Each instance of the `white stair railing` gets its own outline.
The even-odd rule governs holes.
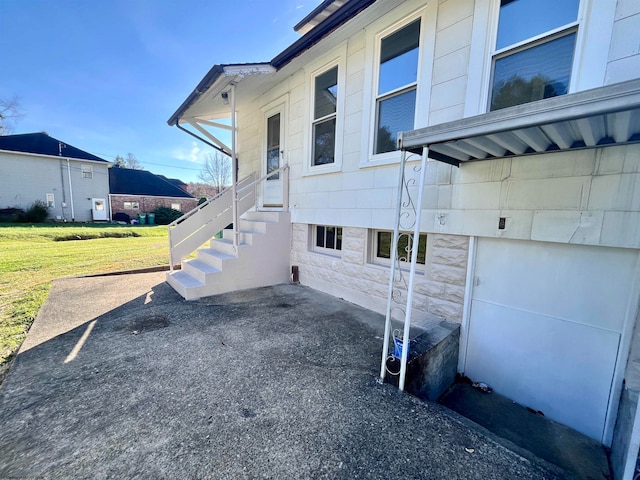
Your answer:
[[[227,226],[234,222],[233,213],[233,199],[232,189],[227,188],[208,201],[200,205],[168,225],[170,256],[170,266],[171,270],[182,261],[185,257],[212,238]],[[257,174],[253,173],[238,182],[237,189],[237,203],[238,215],[241,215],[256,205],[256,194],[255,189],[245,188],[249,185],[253,185]]]

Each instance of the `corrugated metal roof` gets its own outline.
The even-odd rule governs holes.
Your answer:
[[[564,151],[640,142],[640,80],[633,80],[581,92],[542,100],[455,121],[440,124],[399,134],[398,143],[400,149],[421,153],[423,147],[428,147],[428,154],[430,158],[458,166],[465,162],[558,151]]]

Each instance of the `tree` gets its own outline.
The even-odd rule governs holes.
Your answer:
[[[135,169],[137,170],[141,170],[143,169],[140,163],[137,159],[134,154],[128,153],[126,158],[119,155],[116,156],[114,162],[114,167]]]
[[[23,115],[19,102],[16,97],[9,99],[0,99],[0,135],[5,135],[13,133],[14,129],[14,125]]]
[[[231,183],[231,159],[225,155],[216,151],[215,153],[209,154],[205,157],[205,161],[198,176],[201,181],[216,188],[217,192],[220,192],[223,188]]]

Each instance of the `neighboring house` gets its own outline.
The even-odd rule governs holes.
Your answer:
[[[303,36],[268,63],[215,65],[168,121],[237,158],[239,184],[205,206],[211,213],[192,215],[171,233],[172,265],[233,219],[230,209],[235,195],[240,219],[237,232],[227,231],[166,279],[185,299],[287,280],[290,266],[298,266],[300,283],[384,313],[411,312],[414,324],[444,319],[461,325],[458,371],[473,380],[488,382],[496,391],[610,446],[615,478],[631,478],[639,453],[640,332],[637,327],[640,283],[640,6],[636,0],[446,0],[442,1],[326,0],[296,27]],[[397,251],[406,258],[415,239],[416,259],[399,263],[406,285],[389,284],[396,224],[401,231]],[[218,118],[230,118],[236,141],[230,146],[220,141]],[[254,179],[275,171],[274,177],[251,186]],[[278,234],[279,239],[263,240],[255,233]]]
[[[108,173],[109,162],[52,137],[44,133],[31,133],[14,135],[0,136],[0,208],[15,208],[28,209],[37,199],[49,205],[49,218],[58,221],[107,221],[110,217],[107,201],[109,192]]]
[[[148,171],[118,167],[111,167],[109,171],[109,198],[112,214],[122,213],[127,214],[131,218],[137,218],[139,213],[149,213],[160,207],[167,207],[183,212],[188,212],[197,206],[197,200],[183,189],[184,182],[176,179],[169,179],[161,175],[156,175]]]

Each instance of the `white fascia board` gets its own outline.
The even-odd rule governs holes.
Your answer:
[[[60,160],[67,160],[86,163],[90,163],[108,166],[114,163],[105,160],[103,161],[87,159],[82,159],[73,157],[53,155],[40,154],[36,153],[26,152],[7,150],[1,150],[0,148],[0,153],[7,154],[12,154],[51,159]]]
[[[268,64],[238,64],[236,65],[228,65],[223,67],[224,75],[227,77],[242,77],[255,75],[268,74],[272,74],[276,72],[276,69],[272,66]]]

